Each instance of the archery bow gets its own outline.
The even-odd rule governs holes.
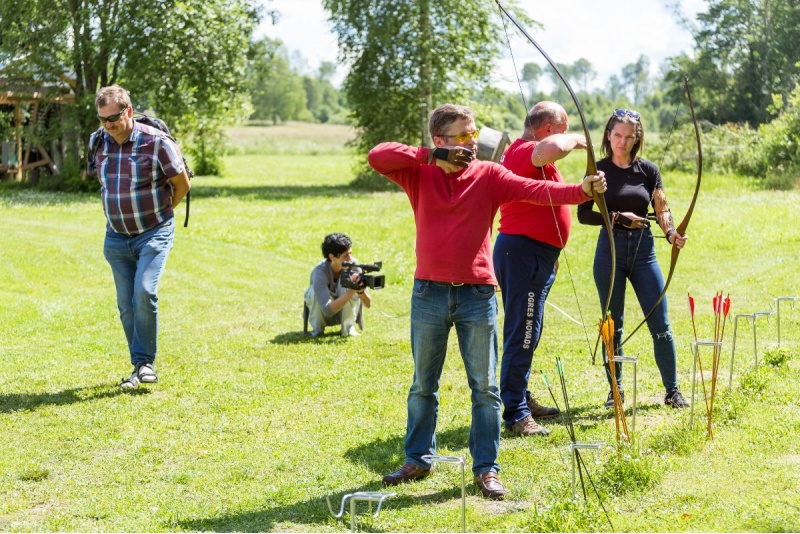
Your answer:
[[[543,55],[566,88],[576,107],[580,118],[587,143],[587,162],[585,176],[597,174],[597,166],[587,122],[577,96],[569,83],[552,59],[521,25],[501,4],[498,0],[494,0],[500,10],[522,33],[539,52]],[[613,229],[603,194],[592,189],[592,197],[600,212],[609,238],[611,253],[611,275],[608,293],[601,320],[602,325],[610,316],[605,313],[609,310],[614,283],[616,266],[616,253],[614,243]],[[594,362],[600,338],[599,333],[592,358]]]
[[[699,130],[692,101],[689,85],[688,77],[684,77],[685,88],[695,132],[697,148],[697,157],[698,173],[695,188],[691,202],[683,220],[676,229],[676,234],[681,236],[685,235],[690,220],[695,206],[698,195],[701,182],[702,170],[702,150]],[[671,260],[667,278],[663,288],[656,301],[644,318],[619,345],[619,347],[623,346],[647,320],[654,312],[663,299],[666,293],[674,273],[680,251],[677,245],[677,238],[672,247]]]

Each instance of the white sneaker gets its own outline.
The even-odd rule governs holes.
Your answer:
[[[342,330],[341,335],[344,337],[352,336],[355,337],[362,335],[356,330],[355,325],[348,330]]]

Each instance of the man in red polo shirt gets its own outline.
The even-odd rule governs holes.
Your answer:
[[[417,265],[412,296],[411,321],[411,342],[415,368],[413,383],[408,394],[408,417],[405,443],[406,461],[400,469],[383,477],[384,484],[393,485],[426,477],[431,471],[431,465],[423,456],[436,454],[435,431],[438,413],[438,390],[450,329],[455,326],[472,396],[472,421],[469,443],[476,483],[485,497],[502,500],[507,492],[497,476],[500,467],[497,461],[500,438],[500,398],[496,378],[498,348],[496,284],[490,253],[490,237],[494,217],[501,205],[515,200],[549,205],[578,204],[590,198],[592,190],[606,191],[603,175],[587,176],[581,184],[561,184],[530,180],[515,175],[498,164],[475,160],[478,133],[471,109],[446,103],[434,111],[429,122],[429,130],[436,148],[414,147],[396,143],[381,143],[369,153],[369,165],[405,190],[413,209],[417,233],[416,245]]]
[[[571,225],[571,214],[568,206],[535,205],[528,202],[511,202],[500,207],[500,223],[493,253],[493,262],[501,290],[504,310],[504,340],[500,379],[501,398],[504,406],[503,417],[507,429],[518,435],[548,435],[549,431],[535,420],[558,416],[558,409],[539,405],[528,389],[532,360],[542,332],[545,301],[556,276],[558,258],[569,237]],[[544,101],[536,104],[525,118],[523,135],[511,144],[504,154],[501,164],[516,174],[538,182],[565,183],[554,162],[567,156],[573,149],[586,149],[585,135],[567,133],[568,117],[563,107],[555,102]]]

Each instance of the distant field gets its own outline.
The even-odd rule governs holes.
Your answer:
[[[229,128],[225,132],[228,138],[226,149],[227,155],[278,154],[329,154],[350,150],[345,145],[356,137],[355,131],[351,126],[295,122],[273,125],[263,121],[254,121],[247,124]]]

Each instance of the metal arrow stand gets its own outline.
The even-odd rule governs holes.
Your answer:
[[[460,465],[461,469],[461,490],[462,512],[462,532],[466,532],[466,514],[465,491],[465,461],[462,457],[451,456],[423,455],[422,459],[432,464],[439,463],[444,463]]]
[[[791,301],[791,308],[794,309],[794,304],[798,297],[796,296],[791,297],[787,296],[780,296],[775,299],[776,304],[777,322],[777,335],[778,345],[779,347],[781,342],[780,333],[780,305],[781,301]]]
[[[768,312],[756,312],[749,314],[736,314],[734,322],[734,331],[732,347],[731,361],[731,365],[729,377],[729,390],[732,386],[732,378],[737,334],[738,324],[738,320],[741,318],[747,319],[752,319],[753,327],[753,342],[755,366],[756,370],[758,368],[757,347],[757,332],[756,325],[758,317],[765,317],[769,318],[773,313],[772,311]]]
[[[634,438],[636,421],[637,401],[637,375],[638,357],[634,357],[619,355],[615,355],[608,360],[615,363],[631,363],[633,367],[633,395],[632,418],[631,436],[627,436],[629,443],[632,443]],[[616,376],[611,379],[616,379]]]
[[[577,498],[576,490],[577,492],[577,470],[580,468],[577,464],[577,451],[582,450],[593,450],[597,459],[600,450],[605,446],[605,441],[575,441],[568,445],[565,449],[571,458],[571,480],[572,500],[576,502]]]
[[[691,400],[689,429],[693,429],[693,417],[695,401],[696,382],[698,362],[700,357],[699,352],[699,347],[702,346],[722,347],[722,341],[715,341],[699,340],[694,342],[693,347],[694,362],[693,367]],[[733,359],[731,365],[733,365]]]
[[[372,512],[372,502],[378,502],[373,518],[377,519],[382,505],[385,500],[396,495],[396,493],[374,492],[358,492],[350,494],[343,495],[339,513],[335,513],[331,505],[330,498],[326,496],[327,505],[331,514],[338,519],[343,516],[346,502],[350,499],[350,509],[351,531],[356,533],[356,501],[365,501],[369,502],[369,511]]]

